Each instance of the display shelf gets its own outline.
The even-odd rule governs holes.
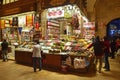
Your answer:
[[[40,37],[40,31],[35,31],[33,35],[33,41],[39,41]]]
[[[58,21],[53,21],[51,20],[47,22],[47,26],[49,26],[47,28],[48,38],[60,38],[60,26]]]
[[[30,36],[29,32],[22,32],[22,42],[26,41],[30,41]]]

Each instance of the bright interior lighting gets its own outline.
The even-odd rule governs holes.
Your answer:
[[[84,16],[82,16],[83,20],[86,22],[88,22],[88,19]]]

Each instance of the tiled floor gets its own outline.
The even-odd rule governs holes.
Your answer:
[[[111,71],[107,72],[103,70],[105,69],[102,69],[102,73],[95,72],[91,72],[91,69],[90,72],[86,73],[73,74],[69,73],[65,74],[64,73],[56,72],[45,70],[34,72],[33,73],[33,68],[29,66],[19,65],[21,64],[16,64],[14,61],[2,62],[2,60],[0,60],[0,80],[120,80],[120,63],[117,62],[116,59],[110,59],[110,61]]]

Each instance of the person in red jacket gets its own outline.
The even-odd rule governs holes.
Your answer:
[[[96,67],[97,69],[97,64],[99,60],[99,65],[98,72],[101,73],[102,64],[103,60],[104,51],[103,50],[104,46],[102,40],[101,42],[99,37],[98,35],[95,39],[95,40],[92,44],[87,47],[87,49],[93,47],[95,57],[95,61]]]
[[[116,41],[116,50],[118,50],[120,46],[120,38],[117,38]]]
[[[110,53],[110,43],[107,37],[104,37],[104,41],[103,42],[105,47],[104,50],[104,54],[105,64],[104,68],[107,69],[104,71],[110,71],[109,58],[108,60]]]

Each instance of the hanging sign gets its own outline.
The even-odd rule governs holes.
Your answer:
[[[48,19],[53,18],[57,18],[64,17],[64,12],[63,7],[57,7],[53,8],[49,8],[47,13],[47,17]]]

